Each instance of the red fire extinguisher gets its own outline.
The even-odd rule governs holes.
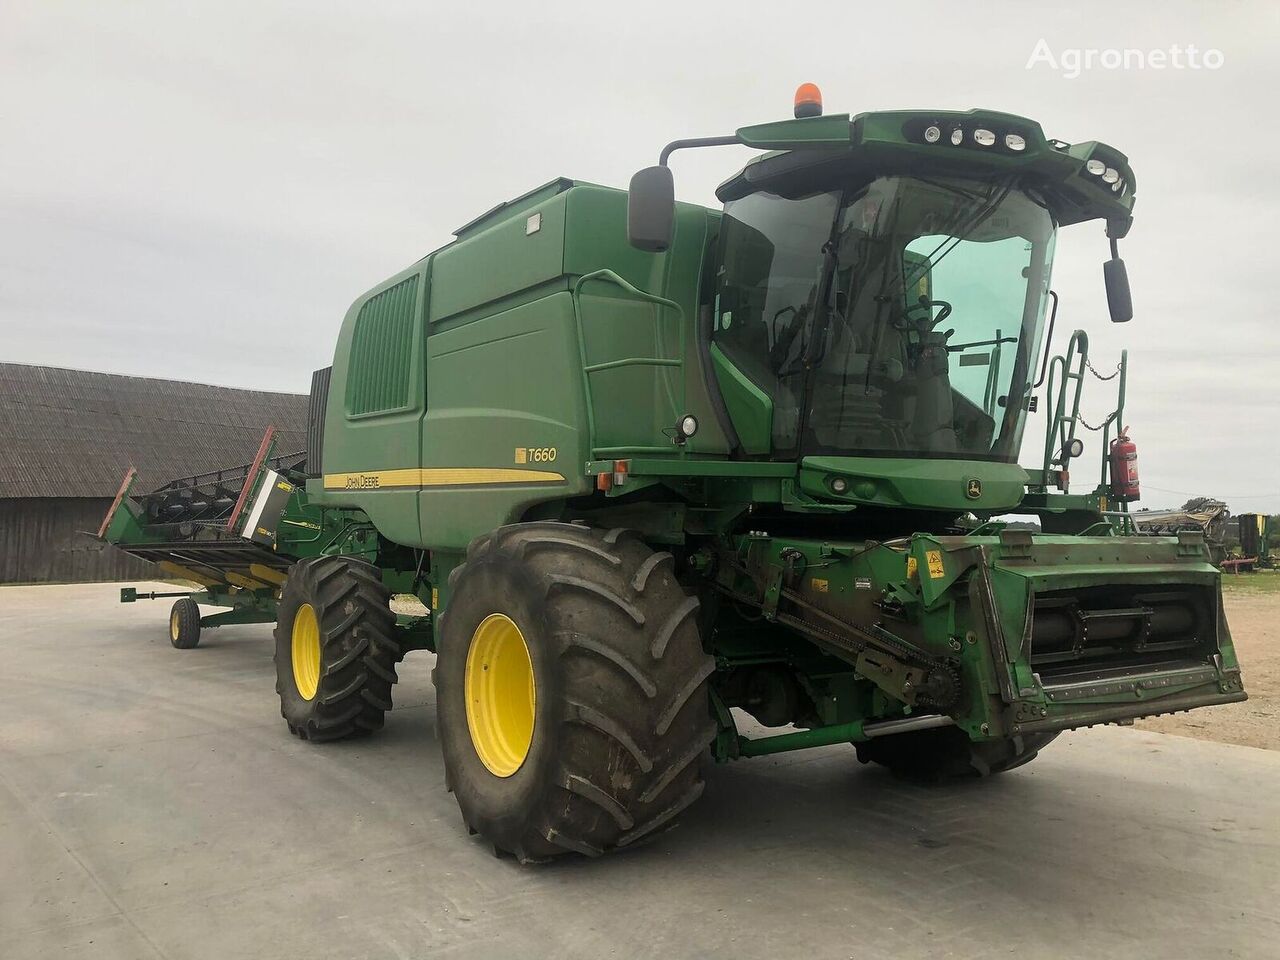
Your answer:
[[[1110,444],[1110,485],[1112,498],[1118,501],[1135,501],[1140,498],[1139,477],[1136,445],[1127,435],[1128,427],[1122,427],[1118,435]]]

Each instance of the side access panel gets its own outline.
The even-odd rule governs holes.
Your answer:
[[[585,416],[580,378],[570,360],[578,355],[570,293],[562,291],[429,337],[427,414],[423,422],[423,466],[420,498],[421,542],[442,549],[461,549],[476,535],[518,518],[531,504],[588,493],[582,425]]]
[[[421,542],[438,549],[462,549],[475,535],[514,520],[534,503],[586,493],[581,428],[584,415],[571,300],[564,272],[567,180],[530,195],[515,215],[502,210],[459,231],[459,242],[433,256],[433,284],[428,308],[427,369],[427,412],[422,424],[422,464],[419,514]]]

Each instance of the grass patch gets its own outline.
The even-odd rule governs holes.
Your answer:
[[[1240,594],[1257,595],[1280,594],[1280,571],[1272,570],[1262,570],[1249,573],[1234,574],[1224,570],[1222,577],[1223,591],[1227,595]]]

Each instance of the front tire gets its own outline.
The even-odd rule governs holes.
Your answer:
[[[436,670],[438,728],[449,782],[468,828],[525,863],[576,852],[592,857],[666,830],[703,792],[701,762],[716,731],[709,712],[706,683],[715,663],[703,650],[696,620],[698,602],[676,582],[672,554],[655,552],[622,531],[599,531],[572,524],[540,522],[504,527],[472,543],[467,560],[451,577],[452,595],[442,619]]]
[[[366,562],[346,557],[322,557],[300,561],[290,569],[279,606],[275,631],[277,682],[282,714],[291,733],[308,740],[326,741],[370,733],[383,727],[384,713],[392,709],[391,687],[397,681],[396,666],[403,655],[395,636],[395,616],[390,608],[390,591],[382,584],[379,570]]]
[[[1033,760],[1041,749],[1057,737],[1057,733],[1024,735],[1005,740],[974,742],[958,727],[943,727],[899,734],[856,743],[858,759],[865,764],[873,762],[886,767],[898,778],[924,783],[985,777],[1013,770]]]

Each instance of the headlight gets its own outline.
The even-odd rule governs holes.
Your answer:
[[[1023,151],[1026,146],[1025,138],[1018,134],[1010,133],[1005,136],[1004,141],[1006,148],[1012,151],[1019,152]]]
[[[1105,172],[1106,168],[1105,164],[1101,161],[1096,159],[1090,159],[1086,165],[1087,172],[1093,175],[1101,175]]]
[[[980,128],[974,131],[974,139],[980,146],[992,146],[996,141],[995,135],[992,131]]]
[[[1118,182],[1119,178],[1119,173],[1115,168],[1107,167],[1103,173],[1102,176],[1103,181],[1110,184],[1114,184]]]
[[[941,136],[941,131],[939,127],[935,125],[931,125],[924,130],[924,140],[930,144],[938,142]]]
[[[958,128],[951,131],[950,140],[953,145],[960,145],[963,140],[963,130]]]

